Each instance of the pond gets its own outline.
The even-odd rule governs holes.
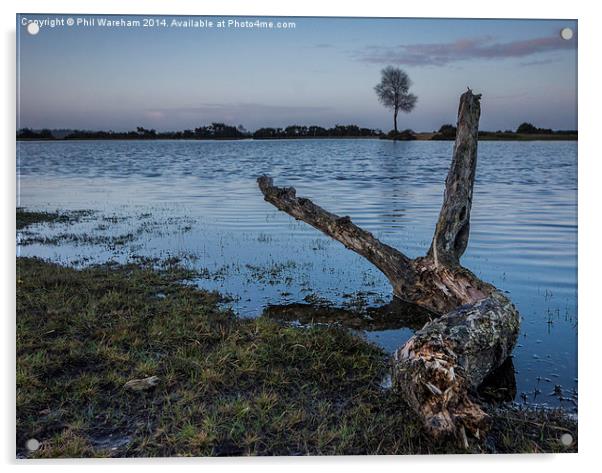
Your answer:
[[[444,183],[452,153],[453,142],[392,142],[374,139],[268,141],[127,141],[17,142],[18,205],[33,210],[95,210],[72,224],[35,225],[18,234],[18,255],[37,256],[77,267],[110,260],[124,263],[141,257],[176,258],[200,271],[195,284],[231,296],[228,304],[242,317],[255,317],[263,313],[289,320],[291,313],[304,315],[293,323],[303,324],[312,320],[315,306],[328,307],[334,321],[338,317],[363,336],[390,352],[402,345],[423,322],[406,314],[397,318],[387,279],[368,262],[304,223],[296,221],[265,202],[255,182],[258,175],[271,174],[276,185],[296,187],[298,196],[306,196],[333,213],[348,215],[358,225],[412,257],[424,254],[429,246],[443,196]],[[468,249],[462,259],[463,265],[509,294],[522,316],[521,334],[513,354],[518,403],[559,406],[576,412],[577,386],[577,142],[480,142]]]

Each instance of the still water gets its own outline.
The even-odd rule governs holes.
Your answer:
[[[349,217],[374,235],[412,257],[424,254],[428,249],[442,199],[445,177],[450,164],[453,142],[392,142],[377,140],[284,140],[280,141],[141,141],[17,142],[18,206],[38,210],[95,210],[74,224],[34,225],[19,236],[18,253],[79,266],[110,260],[123,262],[142,256],[166,258],[177,257],[202,272],[195,284],[232,296],[229,305],[242,317],[257,317],[269,306],[324,304],[360,313],[391,301],[387,280],[369,263],[304,223],[296,221],[265,202],[255,183],[257,175],[270,174],[277,185],[296,186],[298,196],[307,196],[329,211]],[[513,357],[517,387],[516,402],[557,406],[576,411],[577,369],[577,142],[480,142],[469,245],[461,262],[478,276],[507,291],[522,315],[521,333]],[[391,327],[374,326],[359,333],[392,353],[412,335],[411,324]]]

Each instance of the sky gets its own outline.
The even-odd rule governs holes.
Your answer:
[[[190,129],[218,121],[254,130],[261,127],[282,127],[292,124],[329,126],[351,124],[386,130],[392,129],[392,113],[379,103],[374,91],[383,67],[391,65],[402,68],[412,80],[411,92],[419,97],[415,110],[408,114],[399,113],[399,128],[430,132],[444,123],[455,123],[459,96],[469,87],[482,95],[481,130],[514,129],[525,120],[543,128],[577,129],[577,20],[480,20],[432,19],[210,17],[48,15],[17,15],[17,127],[130,131],[138,126],[164,131]],[[228,24],[228,20],[294,22],[287,28],[251,28]],[[153,20],[152,26],[99,26],[101,20]],[[23,25],[33,19],[41,24],[39,33],[31,36]],[[193,20],[212,22],[212,27],[182,27],[182,22]],[[575,34],[571,40],[561,39],[560,30],[569,26]],[[95,18],[95,25],[85,25],[83,21]],[[70,17],[77,23],[71,27],[66,23]]]

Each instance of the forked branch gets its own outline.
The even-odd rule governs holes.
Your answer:
[[[481,280],[459,263],[468,243],[473,190],[477,159],[478,124],[480,115],[480,95],[473,94],[470,89],[460,97],[456,142],[451,166],[446,181],[444,199],[430,249],[425,257],[410,259],[399,251],[381,242],[370,233],[353,224],[349,217],[340,217],[323,209],[307,199],[296,197],[295,189],[274,187],[271,177],[263,176],[257,180],[266,201],[292,216],[309,224],[342,243],[371,262],[385,274],[391,283],[395,295],[441,316],[423,326],[396,352],[393,373],[394,384],[422,420],[428,432],[435,436],[447,434],[465,435],[467,430],[477,436],[487,426],[487,416],[476,401],[474,391],[487,375],[503,363],[512,351],[519,329],[519,314],[507,297],[495,287]]]

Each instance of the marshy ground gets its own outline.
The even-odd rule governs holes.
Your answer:
[[[267,316],[243,320],[220,304],[221,296],[186,283],[196,275],[174,261],[145,260],[135,264],[107,264],[75,269],[33,258],[17,258],[17,455],[26,457],[265,455],[293,455],[572,452],[577,451],[577,423],[556,410],[530,410],[509,406],[489,406],[493,427],[484,439],[469,439],[468,450],[453,438],[434,442],[424,434],[418,422],[397,393],[383,384],[389,372],[389,354],[343,327],[330,324],[295,325]],[[123,387],[129,380],[158,376],[159,384],[147,390],[132,391]],[[31,214],[19,211],[16,225],[61,218],[61,214]],[[28,452],[24,444],[33,437],[42,443],[38,451]],[[575,442],[567,448],[559,439],[570,432]]]

